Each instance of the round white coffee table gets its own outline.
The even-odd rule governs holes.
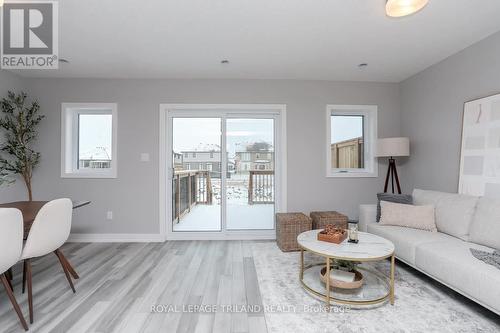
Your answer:
[[[368,305],[382,303],[388,299],[393,306],[394,303],[394,280],[395,266],[394,247],[393,243],[386,239],[370,233],[359,232],[359,243],[350,243],[346,240],[339,244],[331,243],[317,240],[317,234],[322,230],[312,230],[301,233],[297,238],[298,243],[301,248],[300,263],[300,282],[305,289],[315,295],[323,298],[329,306],[332,302],[336,303],[352,305]],[[326,278],[326,286],[322,289],[319,276],[318,266],[326,266],[326,277],[330,276],[331,262],[332,259],[351,261],[362,263],[386,260],[384,259],[391,258],[389,277],[381,276],[381,273],[367,268],[363,268],[363,272],[367,279],[362,287],[358,291],[352,292],[339,291],[333,295],[330,286],[330,279]],[[324,258],[324,262],[317,264],[304,265],[304,252],[306,251],[315,254]],[[303,277],[309,272],[307,280]]]

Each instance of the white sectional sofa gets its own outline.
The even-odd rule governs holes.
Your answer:
[[[396,226],[381,226],[376,221],[376,205],[360,205],[359,230],[376,234],[392,241],[395,245],[396,257],[402,261],[498,314],[500,314],[500,269],[476,259],[470,252],[470,248],[491,252],[495,249],[500,249],[500,200],[484,198],[432,191],[414,190],[413,199],[415,205],[427,205],[431,204],[435,206],[435,215],[438,232],[432,232]]]

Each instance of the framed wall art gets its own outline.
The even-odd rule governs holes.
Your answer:
[[[458,192],[462,194],[500,198],[500,94],[482,98],[464,103],[460,167],[459,187]]]

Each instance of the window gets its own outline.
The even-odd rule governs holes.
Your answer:
[[[185,166],[186,166],[185,169],[187,170],[191,170],[191,166],[190,163],[186,163]]]
[[[214,152],[210,152],[210,159],[213,159],[214,157]]]
[[[242,153],[241,154],[241,160],[244,161],[249,161],[251,160],[250,153],[246,152]]]
[[[326,147],[327,157],[327,177],[378,177],[378,166],[375,155],[375,148],[377,137],[377,106],[349,105],[328,105],[326,114],[327,132],[327,143]]]
[[[212,171],[212,164],[211,163],[207,163],[206,168],[206,170],[211,171]]]
[[[196,158],[196,153],[193,152],[192,155],[193,158]]]
[[[117,109],[116,104],[108,103],[88,103],[84,104],[74,103],[63,103],[62,108],[62,142],[61,177],[74,178],[116,178],[117,170],[117,131],[116,127],[117,117],[116,113]]]

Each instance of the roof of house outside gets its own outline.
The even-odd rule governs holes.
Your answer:
[[[190,150],[183,150],[182,153],[201,152],[214,152],[216,153],[221,151],[221,149],[220,145],[216,144],[204,144],[200,143],[199,145],[194,148]]]
[[[79,154],[79,159],[82,160],[111,160],[111,153],[110,151],[109,153],[105,147],[95,147],[95,148],[89,151],[85,152]]]
[[[244,143],[237,145],[236,149],[236,153],[249,152],[274,152],[274,147],[270,144],[266,142],[254,142],[250,143]]]

